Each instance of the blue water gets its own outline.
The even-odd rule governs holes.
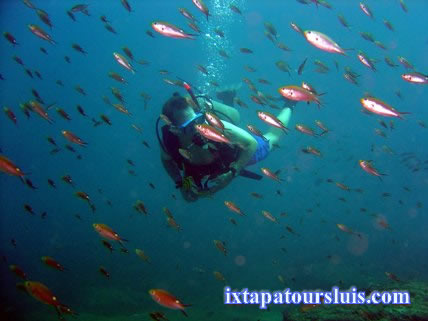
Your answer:
[[[384,272],[392,272],[404,280],[427,281],[427,213],[426,194],[428,182],[427,130],[417,122],[428,122],[427,86],[408,83],[400,79],[405,67],[390,68],[384,61],[386,54],[398,64],[397,56],[404,56],[422,73],[428,73],[426,21],[427,2],[421,0],[407,1],[409,13],[403,12],[398,1],[367,1],[375,16],[372,20],[361,12],[356,1],[331,1],[333,10],[289,1],[238,2],[244,15],[231,14],[227,7],[230,1],[205,1],[212,14],[208,23],[191,1],[129,1],[134,12],[128,13],[119,1],[88,1],[90,17],[77,13],[75,23],[65,13],[75,2],[33,1],[34,5],[48,12],[53,24],[52,31],[40,21],[35,12],[19,1],[0,1],[1,30],[12,33],[20,45],[12,46],[3,36],[0,42],[1,105],[9,107],[17,116],[17,126],[3,114],[0,121],[2,153],[20,167],[38,188],[33,191],[14,176],[0,175],[0,253],[5,259],[1,265],[2,313],[17,320],[56,319],[54,309],[43,305],[16,289],[14,284],[21,281],[7,269],[9,264],[18,264],[31,279],[46,284],[60,300],[81,314],[82,321],[110,317],[148,320],[148,311],[164,311],[171,320],[185,319],[181,313],[159,307],[147,294],[150,288],[166,288],[186,303],[194,304],[187,312],[201,320],[232,320],[230,309],[222,305],[224,284],[214,278],[212,271],[220,271],[232,288],[269,289],[327,289],[336,284],[364,286],[373,281],[387,281]],[[184,89],[167,84],[162,79],[180,77],[215,97],[215,88],[207,86],[207,81],[216,80],[223,86],[241,83],[244,77],[250,78],[261,92],[276,96],[278,88],[285,85],[299,85],[304,79],[322,93],[323,108],[298,102],[288,126],[292,129],[266,160],[248,168],[260,174],[260,166],[282,171],[283,184],[267,179],[255,181],[239,177],[212,198],[185,203],[162,167],[154,127],[164,102],[175,91],[185,94]],[[203,34],[217,26],[225,32],[226,38],[200,35],[196,41],[171,39],[155,33],[154,39],[145,34],[153,20],[167,21],[189,30],[177,7],[187,7],[199,21]],[[402,111],[411,112],[403,120],[394,118],[395,130],[385,129],[377,122],[388,118],[362,113],[359,100],[367,92]],[[288,25],[293,21],[301,27],[326,33],[344,48],[352,48],[343,56],[323,52],[312,46]],[[27,121],[18,104],[34,99],[30,91],[35,88],[46,104],[55,103],[70,114],[72,121],[63,120],[52,107],[48,112],[55,122],[51,125],[33,112]],[[257,118],[256,110],[263,108],[273,113],[278,111],[252,103],[247,85],[243,82],[237,96],[249,105],[248,109],[239,108],[242,128],[251,122],[265,132],[269,129]],[[92,223],[105,223],[130,242],[126,243],[130,254],[120,253],[118,244],[111,242],[116,250],[111,254],[102,245]],[[119,66],[112,56],[124,46],[129,47],[137,60],[150,61],[146,67],[133,62],[137,71],[135,75]],[[132,115],[128,117],[102,102],[102,95],[115,102],[109,87],[119,88]],[[328,134],[317,138],[304,135],[293,129],[297,122],[313,127],[317,118],[331,130]],[[275,47],[263,34],[265,21],[271,22],[278,29],[279,38],[293,51],[285,52]],[[69,130],[88,143],[87,147],[74,146],[76,154],[66,150],[61,130]],[[372,160],[379,171],[387,174],[382,181],[364,172],[358,165],[359,159]],[[32,22],[49,33],[58,44],[52,45],[31,34],[27,27]],[[368,69],[356,58],[357,49],[378,60],[376,73]],[[40,256],[52,256],[69,270],[60,273],[43,265]],[[178,232],[167,226],[162,207],[170,208],[182,230]],[[39,71],[44,80],[31,79],[13,59],[14,54],[22,59],[27,69]],[[348,82],[342,76],[346,65],[360,74],[358,87]],[[359,32],[370,32],[389,48],[385,51],[360,37]],[[88,205],[73,194],[78,190],[88,193],[97,210],[93,214]],[[224,206],[225,199],[235,202],[248,216],[239,217]],[[344,224],[363,235],[361,239],[337,230],[336,223]],[[315,72],[314,59],[322,60],[331,69],[326,75]],[[132,208],[137,200],[142,200],[150,213],[146,218]],[[99,119],[100,114],[106,114],[113,124],[94,127],[91,118]],[[292,67],[291,76],[277,69],[275,62],[279,60],[285,61]],[[149,266],[134,254],[135,248],[143,249],[152,259]],[[213,240],[225,240],[228,253],[226,257],[215,248]],[[107,32],[99,18],[105,14],[118,35]],[[120,84],[107,76],[113,70],[127,79],[128,85]],[[46,136],[52,136],[62,150],[53,156]],[[301,152],[307,146],[314,146],[323,153],[321,158]],[[276,225],[262,217],[261,210],[268,210],[280,220]],[[391,229],[381,229],[372,213],[385,217]],[[213,51],[213,42],[231,55],[226,61]],[[402,161],[404,152],[415,153],[410,170]],[[341,12],[351,26],[351,31],[342,27],[336,17]],[[197,64],[209,66],[210,76],[204,78],[196,68]],[[243,307],[232,311],[236,318],[255,309]],[[97,271],[101,264],[111,273],[108,281]],[[76,188],[67,185],[60,178],[71,174]],[[384,17],[393,23],[395,31],[391,32],[381,23]],[[350,192],[340,189],[326,179],[345,184],[351,188]],[[81,45],[88,55],[83,55],[70,48],[73,43]],[[146,110],[140,92],[151,94]],[[24,211],[24,204],[30,204],[37,215],[33,216]],[[297,74],[297,68],[308,57],[302,76]],[[82,117],[75,109],[79,103],[89,117]],[[239,52],[242,47],[251,48],[255,54],[246,55]],[[88,94],[84,97],[73,88],[79,84]],[[244,71],[244,64],[258,69],[254,74]],[[375,127],[383,130],[388,138],[375,135]],[[251,191],[263,194],[262,201],[250,196]],[[257,78],[268,79],[273,85],[258,84]],[[284,226],[290,226],[299,236],[288,233]],[[48,177],[56,182],[54,190],[47,183]],[[142,134],[133,129],[131,124],[141,126]],[[160,75],[160,69],[170,70],[170,75]],[[235,227],[228,220],[231,216],[239,223]],[[286,284],[279,283],[277,275],[285,277]],[[64,56],[70,56],[71,64],[65,63]],[[64,87],[57,86],[55,80],[62,80]],[[40,217],[41,212],[48,212],[45,220]],[[129,166],[127,159],[133,160],[136,166]],[[46,48],[48,55],[41,53],[40,47]],[[16,249],[11,244],[10,239],[16,240]],[[384,152],[387,145],[394,153]],[[402,99],[395,94],[399,89]]]

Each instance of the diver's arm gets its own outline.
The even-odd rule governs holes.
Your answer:
[[[214,111],[220,119],[225,120],[234,124],[235,125],[239,125],[240,121],[240,115],[239,111],[235,108],[214,100],[212,100],[213,105],[213,109]]]
[[[167,173],[175,183],[177,188],[182,184],[182,178],[180,170],[176,162],[167,154],[163,151],[161,151],[161,159],[163,166],[165,169]]]
[[[231,142],[239,146],[240,149],[238,157],[236,161],[232,163],[232,166],[236,171],[238,173],[246,166],[251,159],[253,155],[257,150],[258,144],[255,138],[250,134],[246,131],[241,128],[229,123],[224,122],[225,128],[225,133],[227,137],[231,140]]]
[[[164,167],[167,173],[175,183],[175,188],[179,188],[184,200],[188,202],[192,202],[197,201],[198,197],[191,189],[187,189],[183,187],[183,179],[179,168],[177,164],[168,154],[161,150],[161,160]]]
[[[231,170],[218,176],[212,181],[213,187],[209,188],[209,194],[213,194],[227,186],[233,179],[248,163],[257,149],[257,142],[249,133],[242,129],[232,124],[227,122],[223,122],[225,126],[225,132],[226,136],[230,139],[232,143],[238,145],[240,149],[238,157],[235,162],[230,165]]]

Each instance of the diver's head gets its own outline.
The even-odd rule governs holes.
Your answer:
[[[196,113],[193,108],[186,99],[177,93],[174,93],[172,97],[165,103],[162,110],[162,114],[166,116],[171,122],[170,131],[171,131],[177,134],[194,134],[194,124],[200,123],[204,121],[204,116],[200,113]]]

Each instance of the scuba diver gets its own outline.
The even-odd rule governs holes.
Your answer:
[[[238,126],[240,121],[240,113],[233,106],[236,89],[228,90],[216,94],[227,105],[213,100],[203,95],[196,96],[188,84],[183,81],[183,85],[189,94],[186,98],[177,93],[167,100],[163,106],[162,113],[156,124],[157,135],[161,148],[161,160],[165,169],[186,201],[192,202],[201,197],[208,197],[227,186],[238,175],[249,178],[259,180],[263,177],[244,168],[248,165],[252,165],[266,158],[269,153],[278,143],[284,131],[273,127],[261,137],[253,135]],[[208,111],[216,115],[224,125],[224,135],[230,140],[231,144],[221,143],[206,139],[196,130],[196,126],[206,122],[204,113]],[[286,127],[288,123],[294,102],[286,100],[284,109],[276,116]],[[162,118],[167,124],[161,127],[162,138],[159,134],[159,122]]]

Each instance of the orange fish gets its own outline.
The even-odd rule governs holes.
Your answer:
[[[177,223],[173,217],[168,216],[167,219],[167,224],[171,227],[178,231],[180,231],[181,228],[179,224]]]
[[[205,112],[205,118],[211,126],[212,126],[222,131],[224,131],[224,125],[220,119],[219,120],[218,116],[211,112]]]
[[[316,135],[312,129],[302,124],[296,124],[295,126],[296,130],[307,135],[313,136],[317,136]]]
[[[262,210],[262,215],[269,220],[275,223],[278,223],[277,219],[269,212],[264,210]]]
[[[48,114],[45,110],[42,105],[41,105],[36,101],[30,101],[29,104],[32,110],[36,113],[41,117],[46,120],[51,124],[53,123],[52,118],[51,120]]]
[[[5,107],[3,108],[5,113],[10,120],[16,125],[17,124],[17,120],[15,115],[12,110],[9,109],[11,108]]]
[[[43,29],[38,26],[33,24],[29,24],[28,27],[33,34],[42,39],[48,41],[52,44],[56,44],[56,42],[52,39],[50,35],[43,30]]]
[[[310,91],[298,86],[290,85],[292,86],[284,86],[280,88],[278,90],[281,95],[289,100],[298,101],[314,102],[318,104],[318,107],[322,105],[322,104],[316,95],[311,92]]]
[[[23,279],[23,280],[27,280],[27,276],[26,274],[19,266],[15,265],[10,265],[9,267],[10,271],[12,271],[17,276]]]
[[[265,168],[261,168],[262,173],[268,177],[277,181],[279,182],[283,181],[278,177],[279,170],[275,172],[275,173],[270,170],[271,169]]]
[[[350,228],[343,224],[336,224],[337,227],[342,231],[349,234],[357,235],[360,239],[362,238],[361,234],[355,232],[350,229]]]
[[[227,253],[226,246],[225,242],[217,240],[215,240],[213,241],[215,245],[218,249],[220,251],[226,256],[227,256]]]
[[[245,215],[241,210],[240,208],[236,206],[237,205],[230,201],[224,201],[224,203],[226,206],[227,207],[232,211],[242,216],[246,216]]]
[[[123,248],[124,246],[122,242],[125,241],[127,242],[128,240],[122,238],[114,231],[108,226],[104,224],[100,223],[94,223],[93,226],[95,230],[99,233],[99,235],[107,239],[113,240],[119,242],[119,243]]]
[[[402,115],[405,114],[409,114],[409,112],[400,112],[396,110],[391,106],[377,98],[368,96],[367,97],[361,98],[360,101],[361,105],[367,110],[372,113],[387,117],[396,117],[402,119],[403,119]]]
[[[1,171],[10,175],[15,176],[21,177],[25,176],[25,175],[20,168],[16,166],[13,162],[6,157],[2,155],[0,155],[0,171]]]
[[[329,131],[327,127],[320,121],[319,120],[315,120],[316,125],[322,130],[324,131],[320,134],[318,135],[321,136],[328,132]]]
[[[196,125],[195,126],[196,130],[204,137],[210,140],[223,143],[230,144],[231,142],[225,135],[220,132],[215,128],[209,125],[205,124],[198,124]]]
[[[54,259],[51,257],[46,256],[42,256],[41,260],[47,265],[51,267],[60,271],[62,271],[66,270],[63,266]]]
[[[48,305],[52,305],[55,308],[60,319],[62,319],[61,313],[61,307],[62,305],[54,294],[43,284],[39,282],[33,281],[27,281],[25,282],[24,283],[24,287],[28,294],[35,298],[37,300],[43,303]]]
[[[379,173],[372,165],[370,161],[360,160],[359,159],[359,164],[362,169],[368,173],[375,176],[379,177],[380,180],[382,180],[382,177],[380,176],[385,176],[386,174]]]
[[[165,290],[161,289],[150,289],[149,293],[154,301],[163,306],[172,309],[176,310],[180,310],[187,318],[188,314],[184,311],[185,307],[188,307],[192,305],[188,304],[184,304],[178,299],[174,296]]]
[[[85,146],[88,144],[85,142],[80,138],[71,132],[69,131],[63,130],[62,133],[65,138],[71,142],[81,146]]]
[[[257,114],[260,119],[269,125],[283,130],[286,134],[288,129],[276,116],[275,116],[268,112],[260,111],[261,110],[257,111]]]

